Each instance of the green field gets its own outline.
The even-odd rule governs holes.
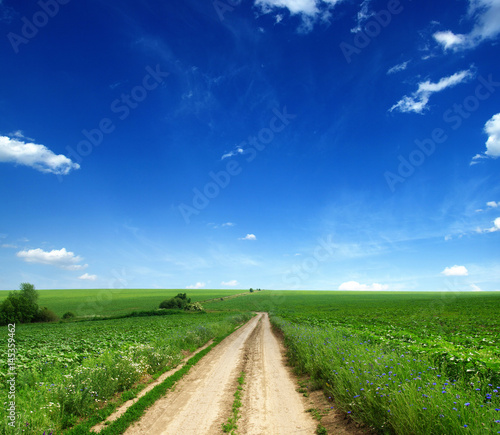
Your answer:
[[[111,316],[125,314],[134,311],[147,311],[156,309],[163,300],[173,297],[179,293],[188,293],[193,302],[201,301],[229,296],[242,293],[242,290],[212,290],[208,289],[198,290],[174,289],[76,289],[74,290],[40,290],[38,304],[47,307],[53,311],[60,317],[66,312],[70,311],[79,316],[85,317],[94,316]],[[8,297],[9,291],[0,291],[0,302]]]
[[[173,315],[16,326],[19,401],[25,433],[41,433],[68,427],[89,415],[118,392],[129,390],[143,378],[164,371],[178,363],[184,350],[192,350],[213,338],[222,336],[249,317],[249,311],[268,311],[273,325],[283,333],[290,363],[300,372],[309,374],[316,388],[321,388],[350,419],[367,424],[379,433],[418,434],[500,433],[500,293],[370,292],[274,291],[247,292],[226,290],[117,290],[107,294],[105,290],[42,290],[39,303],[52,309],[59,315],[71,310],[81,317],[122,315],[131,311],[154,310],[163,299],[185,292],[195,301],[201,301],[208,314],[182,313]],[[1,400],[6,401],[5,358],[3,360]],[[0,433],[11,433],[5,425],[4,419]],[[7,337],[7,327],[2,327],[2,334]]]

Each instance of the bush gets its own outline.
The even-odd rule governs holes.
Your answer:
[[[58,316],[51,310],[46,307],[42,307],[38,312],[36,316],[34,317],[33,322],[55,322],[58,320]]]
[[[180,293],[175,297],[170,299],[164,300],[164,301],[160,303],[159,308],[170,309],[185,309],[187,305],[191,303],[191,299],[187,297],[186,293]]]
[[[187,311],[205,312],[204,308],[203,307],[199,302],[194,302],[196,303],[191,303],[186,305],[184,309]]]
[[[62,319],[67,320],[71,319],[75,317],[75,314],[72,312],[67,312],[63,314]]]

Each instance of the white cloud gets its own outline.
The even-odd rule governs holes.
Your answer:
[[[256,236],[253,234],[247,234],[245,237],[241,238],[238,239],[240,240],[256,240]]]
[[[495,232],[500,230],[500,216],[493,221],[493,227],[492,227],[485,231],[490,232]]]
[[[214,223],[210,223],[206,224],[211,228],[216,229],[223,227],[221,228],[228,227],[232,227],[236,225],[236,224],[231,222],[227,222],[220,225]]]
[[[473,21],[474,25],[473,29],[467,34],[454,34],[451,30],[437,32],[433,35],[436,41],[442,46],[444,50],[451,50],[456,51],[473,48],[477,46],[484,41],[496,38],[500,33],[500,0],[469,0],[468,18]]]
[[[203,282],[197,282],[196,284],[192,285],[190,285],[186,286],[186,289],[199,289],[204,288],[206,284]]]
[[[221,160],[231,157],[235,155],[241,154],[244,152],[243,148],[242,148],[238,146],[234,150],[222,155]]]
[[[45,173],[51,173],[59,175],[66,175],[73,169],[78,169],[80,166],[62,154],[57,155],[45,146],[40,144],[36,144],[32,142],[26,142],[21,132],[17,132],[13,135],[17,138],[12,138],[5,136],[0,136],[0,162],[6,162],[28,166]]]
[[[434,39],[443,46],[444,50],[451,48],[461,45],[463,45],[466,39],[465,35],[457,35],[450,31],[441,31],[433,34]]]
[[[440,273],[446,276],[466,276],[468,275],[468,271],[465,266],[461,266],[455,265],[451,267],[447,267]]]
[[[2,246],[1,244],[2,248],[12,248],[16,249],[19,248],[15,245],[11,244],[2,244]]]
[[[472,291],[482,291],[482,289],[478,286],[474,284],[471,284],[470,286]]]
[[[83,280],[87,280],[94,281],[97,279],[97,275],[90,275],[87,273],[84,274],[77,278]]]
[[[338,289],[346,291],[377,291],[388,290],[389,286],[384,284],[374,283],[370,285],[365,284],[361,284],[355,281],[349,281],[341,284]]]
[[[500,202],[490,201],[486,203],[487,207],[494,208],[500,207]]]
[[[238,281],[236,280],[231,280],[227,282],[221,282],[221,285],[226,286],[235,286],[239,285]]]
[[[500,113],[496,113],[491,119],[487,121],[485,125],[484,130],[489,137],[486,143],[487,151],[484,153],[489,156],[496,158],[500,156]]]
[[[374,15],[374,12],[370,10],[369,6],[372,0],[365,0],[360,4],[360,9],[357,15],[357,26],[352,29],[351,30],[352,33],[356,33],[361,31],[362,30],[362,26],[368,19]]]
[[[426,107],[431,95],[435,93],[440,92],[447,88],[455,86],[470,79],[475,75],[470,69],[457,72],[450,76],[442,78],[436,83],[430,82],[429,80],[419,83],[417,91],[410,96],[405,96],[397,103],[390,108],[390,111],[397,110],[401,112],[409,112],[422,113]]]
[[[316,21],[320,19],[327,22],[331,17],[331,10],[335,5],[344,0],[255,0],[255,4],[263,14],[269,14],[277,12],[276,18],[276,22],[283,20],[283,15],[278,11],[287,10],[292,15],[296,15],[300,17],[302,21],[301,25],[298,30],[305,33],[311,31]]]
[[[469,165],[473,165],[479,163],[478,160],[492,158],[496,159],[496,158],[500,157],[500,113],[497,113],[490,118],[485,124],[484,131],[488,136],[486,143],[486,151],[482,154],[476,154],[472,159]]]
[[[48,252],[38,248],[34,249],[21,251],[16,254],[18,257],[24,259],[24,261],[31,263],[38,263],[47,265],[51,265],[68,270],[81,270],[89,265],[82,265],[76,264],[81,262],[82,258],[78,256],[75,256],[73,252],[69,252],[64,248],[57,250],[53,250]]]
[[[402,71],[406,69],[410,61],[406,61],[404,62],[396,65],[390,68],[387,72],[388,76],[389,75]]]

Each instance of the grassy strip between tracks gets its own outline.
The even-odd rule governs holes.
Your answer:
[[[189,359],[184,366],[150,391],[135,403],[120,417],[101,430],[98,434],[107,435],[122,434],[131,424],[136,422],[142,417],[146,410],[171,389],[177,381],[179,381],[186,373],[218,344],[237,329],[236,328],[224,336],[217,339],[212,344]],[[115,409],[117,405],[109,405],[87,421],[65,432],[65,435],[76,435],[94,433],[89,431],[92,427],[101,422],[111,415]]]
[[[222,429],[224,433],[229,433],[232,435],[236,435],[237,422],[241,416],[239,409],[241,408],[242,404],[243,386],[245,383],[245,373],[246,372],[242,371],[238,380],[238,386],[236,391],[234,394],[234,399],[232,407],[232,415],[228,419],[227,423],[222,423]]]

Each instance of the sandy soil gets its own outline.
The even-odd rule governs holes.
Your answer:
[[[314,434],[317,423],[306,410],[307,402],[296,390],[297,386],[289,371],[285,366],[279,341],[272,333],[267,313],[260,313],[255,317],[224,340],[207,355],[176,385],[175,389],[159,400],[149,409],[141,420],[127,430],[125,434],[184,434],[189,435],[222,434],[222,426],[230,415],[238,378],[243,369],[246,373],[246,381],[238,429],[238,434]]]

